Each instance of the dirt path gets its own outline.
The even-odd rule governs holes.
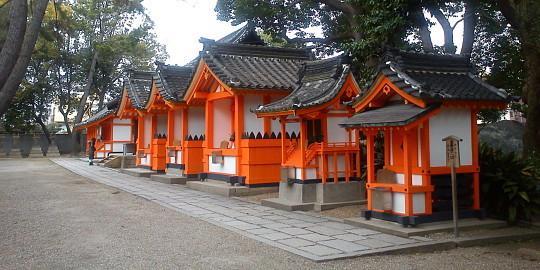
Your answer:
[[[45,159],[1,159],[0,164],[0,269],[246,269],[445,269],[529,269],[540,268],[540,263],[514,250],[525,247],[536,249],[540,246],[539,242],[518,243],[488,247],[459,249],[435,253],[365,257],[317,264],[310,261],[230,232],[226,230],[170,210],[151,202],[88,180],[67,171]]]

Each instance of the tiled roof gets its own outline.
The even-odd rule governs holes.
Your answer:
[[[218,40],[215,42],[221,43],[240,44],[263,45],[267,45],[261,38],[256,31],[254,26],[249,23],[248,24]]]
[[[150,71],[138,71],[132,70],[129,72],[129,76],[126,81],[126,85],[128,92],[128,96],[133,106],[137,109],[144,109],[149,99],[150,94],[151,82],[154,72]]]
[[[249,89],[276,89],[293,90],[296,86],[298,79],[298,72],[301,67],[302,63],[311,58],[311,52],[307,49],[280,48],[254,45],[217,43],[212,41],[204,40],[204,46],[201,56],[213,72],[226,84],[234,88]]]
[[[392,104],[379,108],[359,113],[345,120],[345,122],[339,125],[343,127],[369,127],[392,126],[402,126],[410,123],[439,106],[438,104],[434,104],[425,108],[422,108],[411,104],[395,103],[397,104]]]
[[[193,67],[185,67],[169,65],[166,65],[162,63],[157,63],[157,69],[155,73],[153,78],[156,84],[156,86],[160,94],[166,101],[177,102],[181,102],[186,91],[191,81],[193,74]]]
[[[389,50],[383,58],[383,63],[379,67],[379,73],[384,75],[398,87],[412,95],[427,100],[471,100],[494,101],[505,101],[508,95],[502,90],[494,87],[481,80],[472,73],[472,66],[469,61],[468,57],[457,55],[442,55],[419,53],[407,52],[395,50]]]
[[[117,111],[119,107],[120,100],[119,99],[115,99],[110,102],[106,104],[103,108],[91,116],[87,119],[75,125],[75,128],[86,126],[93,123],[112,115],[116,114]]]
[[[340,56],[328,59],[304,62],[299,75],[299,83],[293,92],[284,98],[269,104],[262,106],[255,111],[257,112],[273,112],[293,110],[310,107],[322,104],[335,98],[340,91],[345,81],[350,69],[344,57]]]

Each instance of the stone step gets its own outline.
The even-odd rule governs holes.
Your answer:
[[[128,168],[126,169],[121,169],[120,172],[133,176],[137,177],[141,177],[150,178],[152,175],[157,174],[158,174],[158,172],[151,170],[140,168]]]
[[[150,176],[151,180],[167,184],[180,184],[184,185],[189,181],[198,181],[198,179],[196,178],[190,178],[183,176],[179,175],[163,174],[155,174]]]
[[[282,199],[278,198],[271,198],[269,199],[264,199],[261,201],[261,205],[287,211],[307,211],[314,210],[314,203],[297,203]]]
[[[230,184],[223,181],[209,179],[205,181],[190,181],[186,183],[187,187],[197,190],[209,193],[216,194],[229,197],[259,195],[260,194],[277,192],[279,188],[277,186],[267,187],[255,187],[253,188],[245,186],[231,186]]]

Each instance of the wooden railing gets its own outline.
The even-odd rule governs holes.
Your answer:
[[[323,183],[327,182],[327,178],[332,178],[334,182],[339,181],[340,175],[348,182],[351,177],[360,177],[361,173],[360,168],[360,155],[359,146],[352,142],[342,142],[328,143],[316,142],[309,145],[304,153],[297,152],[300,151],[298,144],[295,140],[290,140],[290,143],[286,150],[286,159],[284,164],[291,166],[296,166],[304,168],[316,168],[317,172],[317,178],[321,178]],[[340,169],[338,158],[343,157],[343,168]],[[332,164],[328,164],[331,156]],[[301,161],[302,157],[302,154],[304,155],[303,162]]]

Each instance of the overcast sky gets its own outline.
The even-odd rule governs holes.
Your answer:
[[[161,43],[166,45],[170,57],[167,63],[174,64],[183,65],[195,58],[202,47],[198,40],[202,37],[214,39],[218,39],[239,28],[239,26],[233,26],[228,23],[217,20],[214,8],[217,0],[145,0],[143,3],[146,8],[149,15],[155,23],[155,28],[158,39]],[[442,30],[439,25],[435,25],[432,30],[432,35],[433,43],[437,45],[443,45],[443,39]],[[460,47],[462,35],[462,23],[456,27],[454,35],[456,44]],[[458,19],[451,19],[452,22]]]

